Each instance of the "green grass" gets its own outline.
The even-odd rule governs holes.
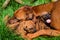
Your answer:
[[[20,7],[25,5],[34,6],[46,3],[50,2],[50,0],[45,0],[47,1],[43,0],[36,0],[35,2],[31,3],[30,4],[31,0],[29,1],[30,0],[25,1],[27,0],[23,0],[24,3],[23,4],[19,4],[17,3],[13,0],[11,0],[8,6],[4,9],[1,8],[1,7],[5,0],[0,0],[0,40],[25,40],[20,36],[16,35],[13,31],[6,27],[6,25],[3,20],[5,16],[9,14],[10,17],[12,17],[15,10],[16,10]],[[60,40],[60,37],[51,37],[45,36],[42,36],[38,37],[32,40]]]

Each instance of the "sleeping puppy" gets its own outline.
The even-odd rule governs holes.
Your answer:
[[[34,12],[30,6],[24,6],[20,8],[14,13],[14,15],[15,17],[20,20],[32,20],[34,16]]]
[[[24,38],[27,38],[29,40],[31,39],[26,35],[30,33],[31,34],[35,33],[37,31],[36,28],[36,27],[33,21],[29,20],[28,21],[24,21],[19,24],[19,27],[14,31],[18,34],[22,34],[20,35]]]

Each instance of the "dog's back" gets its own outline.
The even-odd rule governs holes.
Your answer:
[[[52,9],[54,5],[54,3],[47,3],[49,4],[45,4],[32,7],[33,10],[35,11],[36,15],[37,16],[42,14],[42,12],[50,12]]]
[[[55,8],[52,13],[51,16],[51,21],[52,19],[51,25],[51,27],[52,25],[55,29],[60,30],[60,1],[55,4]]]

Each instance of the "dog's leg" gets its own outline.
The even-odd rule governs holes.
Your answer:
[[[30,38],[34,38],[37,37],[41,35],[45,35],[54,36],[59,36],[60,34],[60,32],[55,30],[50,29],[48,30],[41,30],[33,34],[28,34],[26,35]]]
[[[26,34],[26,32],[22,33],[24,32],[21,32],[22,37],[26,39],[24,40],[28,39],[26,40],[32,40],[32,38],[29,38]]]

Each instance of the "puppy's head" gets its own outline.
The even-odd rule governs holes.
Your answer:
[[[16,18],[20,20],[31,19],[33,18],[33,13],[34,13],[31,7],[29,6],[24,6],[22,7],[15,12],[14,15]]]
[[[43,12],[46,13],[41,16],[42,21],[44,21],[46,23],[51,23],[51,14],[48,12]]]
[[[34,22],[30,20],[31,21],[26,21],[24,24],[24,29],[23,27],[24,31],[26,31],[28,33],[35,33],[36,32],[36,28]]]
[[[49,24],[50,22],[51,24],[51,14],[48,12],[43,12],[42,15],[37,16],[36,18],[40,19],[44,22]]]

